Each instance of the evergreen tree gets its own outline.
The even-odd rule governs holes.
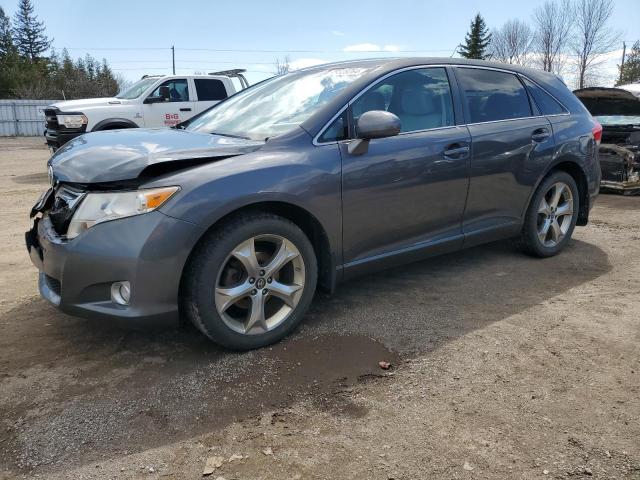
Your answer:
[[[488,47],[491,41],[491,36],[481,15],[478,13],[470,25],[470,30],[465,37],[465,44],[460,46],[458,52],[462,57],[470,59],[478,59],[482,60],[488,58]]]
[[[2,7],[0,5],[0,59],[3,59],[15,53],[15,48],[12,35],[11,24],[10,19],[6,15]]]
[[[631,83],[636,83],[640,82],[640,41],[636,41],[633,46],[630,52],[626,54],[624,65],[620,76],[617,85],[623,85]],[[617,67],[620,71],[620,66]]]
[[[48,50],[52,42],[45,34],[45,27],[43,22],[38,21],[37,17],[34,13],[34,8],[30,0],[20,0],[14,20],[13,36],[16,47],[21,56],[32,61],[37,60],[42,54]]]

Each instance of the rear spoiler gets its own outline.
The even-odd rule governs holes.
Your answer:
[[[244,75],[243,74],[247,71],[244,69],[230,69],[232,70],[227,70],[214,72],[210,72],[209,75],[216,75],[225,76],[231,78],[238,78],[243,89],[249,87],[249,84]]]

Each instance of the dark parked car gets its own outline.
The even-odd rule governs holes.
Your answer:
[[[640,84],[632,84],[615,88],[597,87],[586,88],[573,91],[599,123],[603,126],[602,141],[599,147],[599,154],[602,172],[601,189],[626,194],[640,194]]]
[[[129,319],[184,315],[211,339],[229,348],[244,349],[259,347],[281,339],[299,324],[318,286],[330,292],[341,281],[357,274],[512,236],[525,251],[540,257],[555,255],[567,245],[575,225],[585,225],[601,179],[596,145],[602,130],[580,102],[555,75],[511,66],[456,59],[379,59],[328,64],[269,79],[235,95],[175,129],[139,129],[88,133],[66,144],[48,161],[52,186],[33,208],[34,226],[25,236],[32,261],[40,271],[40,295],[70,314]]]

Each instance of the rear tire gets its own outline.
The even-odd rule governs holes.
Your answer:
[[[299,227],[285,218],[266,213],[248,213],[236,217],[207,234],[193,252],[184,274],[182,294],[182,309],[191,322],[210,339],[224,347],[236,350],[246,350],[262,347],[281,340],[298,326],[311,303],[317,283],[317,263],[314,250],[309,240]]]
[[[577,221],[579,209],[579,192],[575,181],[572,176],[563,171],[553,171],[545,178],[538,187],[531,201],[526,213],[521,235],[515,242],[516,246],[526,253],[541,258],[554,256],[562,250],[570,240]]]

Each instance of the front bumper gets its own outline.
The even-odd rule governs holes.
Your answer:
[[[66,313],[86,317],[135,319],[157,319],[161,317],[177,319],[178,309],[178,296],[181,274],[189,254],[202,232],[196,225],[176,219],[155,211],[143,215],[106,222],[93,227],[69,242],[57,234],[47,216],[35,220],[33,228],[26,233],[26,242],[31,260],[39,271],[39,288],[41,296]],[[111,300],[111,284],[119,281],[129,281],[131,285],[131,296],[129,305],[123,306]]]
[[[66,143],[75,138],[85,133],[84,131],[67,131],[55,130],[47,128],[45,131],[45,137],[47,145],[55,150],[61,147]]]

